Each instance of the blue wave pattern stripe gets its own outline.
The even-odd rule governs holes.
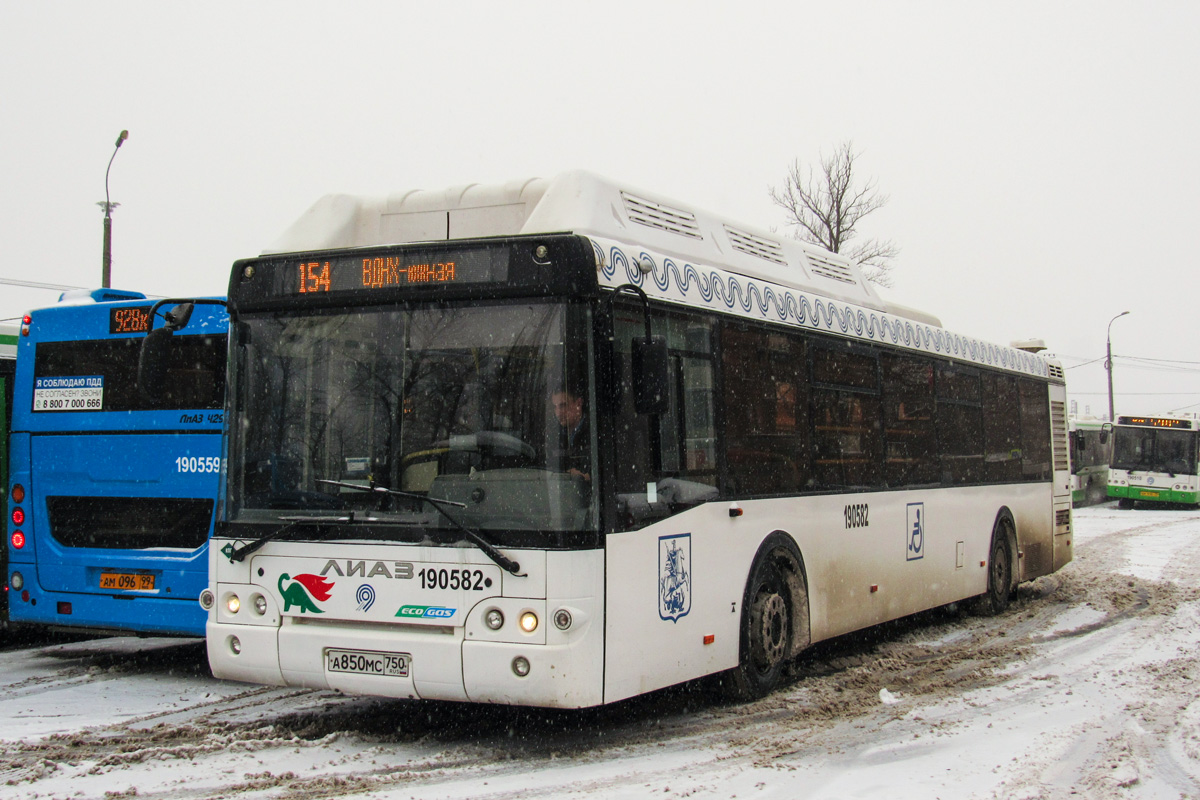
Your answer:
[[[727,311],[746,317],[766,320],[934,353],[980,364],[1043,377],[1048,377],[1047,361],[1032,354],[953,333],[940,328],[844,302],[816,296],[797,290],[713,268],[678,262],[668,257],[657,258],[644,250],[631,259],[618,244],[591,239],[603,283],[613,286],[629,283],[639,286],[649,295],[670,301]],[[638,264],[648,262],[654,266],[650,273],[643,273]]]

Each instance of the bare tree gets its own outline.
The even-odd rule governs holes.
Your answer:
[[[892,286],[891,261],[900,251],[891,240],[868,239],[851,243],[857,236],[856,227],[862,218],[884,206],[889,198],[877,192],[874,179],[857,186],[854,166],[860,152],[855,152],[852,141],[845,141],[827,158],[823,153],[820,159],[821,175],[815,175],[811,165],[804,171],[798,159],[792,163],[783,189],[770,188],[771,199],[787,213],[789,226],[793,228],[795,238],[814,243],[859,263],[867,280],[884,287]]]

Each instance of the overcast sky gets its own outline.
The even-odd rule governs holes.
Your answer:
[[[105,170],[119,131],[131,132],[112,165],[113,285],[159,295],[224,294],[232,261],[259,253],[320,196],[333,192],[370,194],[544,176],[579,167],[761,227],[783,229],[784,217],[767,196],[794,159],[811,160],[849,138],[861,152],[859,166],[891,199],[863,231],[898,243],[894,298],[938,315],[951,330],[998,342],[1041,336],[1068,368],[1068,388],[1080,411],[1107,412],[1105,375],[1101,360],[1109,319],[1128,310],[1112,327],[1118,414],[1200,409],[1200,355],[1195,344],[1197,187],[1200,183],[1200,4],[1192,2],[871,2],[799,3],[607,2],[306,3],[0,2],[0,279],[99,286]],[[57,301],[57,292],[0,286],[0,319]]]

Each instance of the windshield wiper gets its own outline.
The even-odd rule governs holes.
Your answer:
[[[270,541],[278,538],[284,534],[304,523],[317,524],[348,524],[354,522],[354,515],[352,511],[348,516],[337,517],[325,516],[290,516],[278,518],[289,523],[253,541],[232,549],[228,555],[231,561],[241,562],[250,554],[258,550]]]
[[[447,500],[436,500],[425,495],[374,486],[367,486],[326,479],[317,479],[318,483],[326,484],[359,491],[371,492],[412,499],[427,502],[482,551],[495,563],[516,577],[526,577],[526,574],[521,572],[519,562],[510,559],[489,542],[479,533],[463,525],[448,512],[444,506],[466,508],[468,504]]]

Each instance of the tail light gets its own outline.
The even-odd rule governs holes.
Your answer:
[[[17,526],[23,525],[25,518],[25,513],[22,508],[18,507],[13,509],[11,516],[13,524]]]
[[[25,546],[26,540],[25,536],[21,530],[15,530],[11,537],[11,542],[14,549],[21,549]]]

